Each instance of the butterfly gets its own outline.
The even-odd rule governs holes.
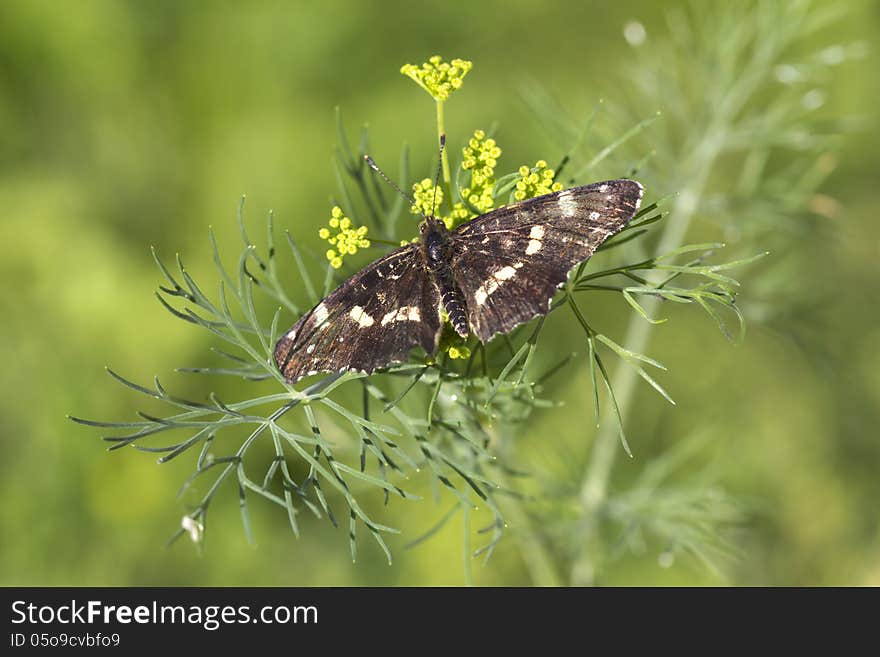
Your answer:
[[[421,224],[419,240],[394,250],[353,275],[296,322],[278,341],[273,356],[286,381],[291,383],[318,372],[360,371],[367,374],[395,363],[405,362],[411,349],[419,345],[429,355],[437,354],[445,314],[456,333],[465,338],[472,332],[483,343],[549,311],[553,295],[574,266],[589,259],[603,242],[623,229],[639,210],[644,187],[634,180],[618,179],[567,189],[500,207],[448,231],[442,220],[428,215]]]

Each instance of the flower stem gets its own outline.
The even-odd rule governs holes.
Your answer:
[[[444,197],[448,210],[452,210],[451,174],[447,152],[448,149],[444,148],[441,154],[441,163],[443,183],[445,193]],[[436,99],[436,115],[438,135],[438,143],[441,136],[445,134],[444,119],[444,109],[445,101]]]

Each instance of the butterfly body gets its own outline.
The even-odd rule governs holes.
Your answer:
[[[464,338],[469,334],[466,302],[462,293],[456,284],[450,264],[453,246],[450,234],[443,221],[432,217],[427,217],[420,227],[421,240],[423,247],[421,251],[425,261],[426,270],[430,273],[432,280],[440,295],[441,302],[451,324],[456,332]]]
[[[603,242],[624,228],[638,210],[644,188],[636,181],[619,179],[573,188],[508,205],[470,220],[450,232],[439,218],[427,217],[420,227],[420,240],[392,251],[352,276],[306,314],[278,341],[273,357],[289,383],[319,372],[355,370],[369,373],[396,362],[405,362],[412,347],[421,346],[427,354],[437,354],[442,326],[443,309],[458,335],[475,334],[482,343],[548,311],[557,287],[566,281],[570,268],[588,259]]]

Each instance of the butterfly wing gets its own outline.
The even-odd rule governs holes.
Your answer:
[[[452,270],[456,283],[465,297],[471,329],[484,344],[495,334],[508,332],[516,326],[548,311],[552,297],[573,266],[588,259],[604,241],[621,230],[637,213],[644,189],[638,182],[620,179],[560,191],[510,205],[490,212],[460,226],[453,234]]]
[[[306,376],[320,372],[355,370],[369,373],[393,363],[406,361],[410,349],[420,344],[428,353],[436,353],[441,325],[439,314],[439,294],[426,273],[418,245],[407,245],[392,252],[355,274],[306,314],[277,342],[274,353],[275,362],[288,382],[295,382]]]

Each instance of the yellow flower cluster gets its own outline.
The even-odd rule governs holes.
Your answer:
[[[441,335],[439,346],[439,351],[447,353],[451,359],[468,359],[471,355],[471,349],[466,345],[467,339],[460,336],[452,329],[445,311],[442,314],[442,319],[446,325]]]
[[[486,138],[484,130],[476,130],[463,151],[462,167],[471,172],[471,183],[469,187],[462,190],[463,195],[471,206],[484,213],[494,207],[493,190],[495,184],[494,171],[502,151],[493,138]]]
[[[366,248],[370,247],[370,242],[366,237],[368,229],[364,226],[354,228],[351,221],[338,206],[334,206],[331,211],[331,217],[328,223],[330,228],[322,227],[319,231],[319,238],[328,241],[330,245],[336,247],[327,250],[326,256],[332,267],[336,269],[341,268],[344,255],[354,255],[359,248]],[[334,235],[330,229],[337,231]]]
[[[434,195],[434,183],[429,179],[424,179],[412,187],[415,204],[410,207],[411,214],[431,216],[435,209],[440,208],[444,197],[443,187],[438,187],[436,191],[436,201]],[[461,202],[456,202],[450,215],[440,217],[444,222],[447,228],[451,229],[474,216]],[[401,242],[401,246],[410,243],[406,240]]]
[[[444,222],[449,230],[451,230],[466,221],[476,216],[466,208],[464,204],[460,202],[456,202],[453,206],[452,213],[448,216],[443,218]]]
[[[441,217],[450,231],[464,222],[490,210],[494,207],[493,193],[495,182],[494,174],[498,159],[502,152],[493,138],[486,138],[484,130],[476,130],[463,151],[462,167],[470,172],[470,186],[460,190],[470,207],[461,202],[455,202],[449,215]],[[436,201],[434,197],[434,186],[432,181],[426,178],[412,187],[415,202],[410,209],[413,214],[429,215],[437,208],[441,207],[444,199],[443,187],[437,189]]]
[[[450,346],[447,351],[448,354],[451,359],[467,359],[471,356],[471,351],[469,347],[462,345],[460,346]]]
[[[555,171],[548,168],[546,161],[538,160],[533,168],[522,165],[519,169],[520,180],[516,184],[516,190],[513,195],[516,200],[523,200],[562,190],[564,186],[558,182],[554,182]]]
[[[463,78],[473,68],[473,62],[454,58],[451,62],[444,62],[440,55],[431,56],[428,62],[423,63],[420,67],[414,64],[405,64],[401,69],[401,73],[408,76],[438,101],[445,101],[453,91],[461,87]]]
[[[420,182],[414,184],[412,188],[414,204],[409,208],[413,214],[418,214],[426,216],[432,216],[436,208],[439,208],[443,202],[444,196],[442,187],[436,188],[436,198],[434,185],[430,178],[425,178]]]

